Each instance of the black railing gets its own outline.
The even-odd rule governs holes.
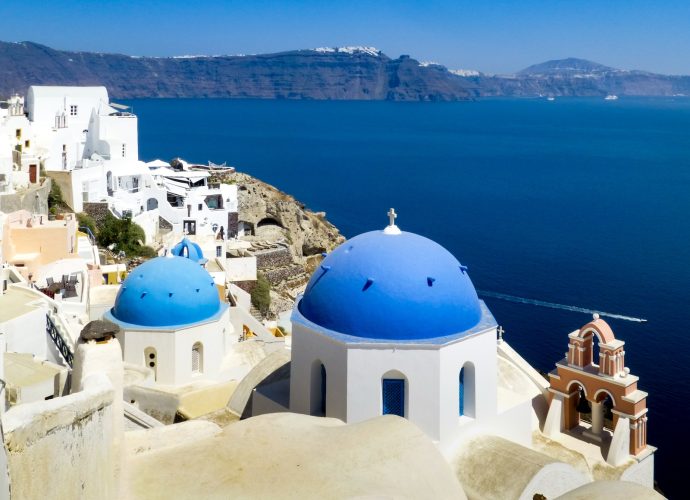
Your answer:
[[[69,366],[71,369],[73,366],[73,354],[53,321],[47,313],[46,318],[46,331]]]

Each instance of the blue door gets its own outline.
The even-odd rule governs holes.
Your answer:
[[[382,384],[382,414],[392,414],[405,417],[404,411],[405,409],[405,380],[401,379],[383,379]]]

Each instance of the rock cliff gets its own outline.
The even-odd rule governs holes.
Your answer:
[[[437,64],[420,62],[408,56],[393,59],[375,49],[364,47],[329,49],[297,50],[271,54],[228,56],[138,57],[127,55],[61,51],[31,42],[12,43],[0,42],[0,96],[25,92],[29,85],[105,85],[113,98],[191,98],[330,99],[416,101],[455,101],[487,96],[604,96],[608,94],[629,95],[690,95],[690,77],[661,75],[647,72],[622,70],[575,58],[550,61],[532,66],[513,75],[485,75],[476,71],[452,70]]]
[[[249,56],[135,57],[126,55],[60,51],[31,42],[12,43],[0,42],[0,95],[25,91],[29,85],[105,85],[113,98],[183,97],[294,99],[423,100],[458,100],[472,98],[463,80],[436,66],[425,66],[406,56],[394,60],[372,48],[355,48],[348,50],[301,50]]]
[[[239,173],[229,174],[230,180],[238,185],[239,219],[254,232],[256,237],[275,241],[282,237],[288,244],[292,255],[302,262],[311,257],[329,251],[342,242],[344,238],[333,224],[327,221],[324,212],[313,212],[293,197],[247,174]]]
[[[327,221],[324,212],[315,213],[293,197],[247,174],[237,172],[214,176],[213,181],[234,183],[238,185],[239,219],[245,230],[245,239],[255,244],[254,254],[257,258],[257,268],[270,282],[273,290],[271,311],[274,314],[292,308],[292,301],[298,293],[302,291],[315,267],[321,261],[323,252],[328,252],[344,241],[343,237],[335,226]]]

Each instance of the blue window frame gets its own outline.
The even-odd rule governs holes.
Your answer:
[[[401,379],[382,379],[382,414],[392,414],[405,417],[405,380]]]
[[[462,416],[464,415],[464,371],[465,371],[464,367],[460,370],[459,379],[459,415]]]

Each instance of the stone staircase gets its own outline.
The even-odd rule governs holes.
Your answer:
[[[252,304],[249,311],[252,316],[260,322],[262,322],[263,321],[263,317],[260,311]]]

